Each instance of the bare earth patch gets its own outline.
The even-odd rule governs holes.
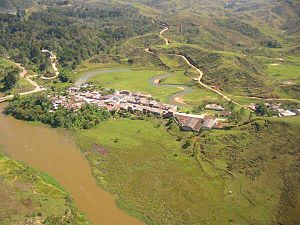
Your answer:
[[[286,85],[294,85],[296,83],[294,81],[290,80],[286,81],[284,81],[283,84]]]
[[[103,156],[107,156],[109,152],[109,150],[97,144],[94,144],[92,148],[93,150],[97,152],[101,155]]]

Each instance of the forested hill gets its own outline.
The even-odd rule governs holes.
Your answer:
[[[133,36],[141,35],[159,28],[152,23],[151,19],[140,14],[138,10],[131,6],[127,5],[117,5],[106,3],[90,3],[78,2],[70,4],[53,4],[53,1],[51,5],[45,4],[37,9],[26,11],[21,11],[15,15],[11,14],[0,14],[0,23],[2,24],[0,32],[0,56],[5,57],[9,56],[14,60],[25,65],[32,64],[39,66],[45,61],[45,56],[40,52],[43,47],[57,52],[60,65],[72,69],[76,67],[82,60],[87,58],[100,52],[107,52],[117,42]]]

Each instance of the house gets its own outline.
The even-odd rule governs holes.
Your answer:
[[[150,94],[145,94],[138,92],[134,93],[132,93],[133,96],[143,98],[150,98],[153,96]]]
[[[282,103],[271,103],[273,104],[269,104],[268,107],[273,110],[278,110],[280,108],[281,104]]]
[[[184,115],[178,114],[176,114],[174,115],[177,122],[182,129],[182,130],[187,131],[192,131],[199,132],[202,127],[203,123],[203,119],[199,118],[195,118]]]
[[[284,111],[279,113],[279,117],[285,117],[292,116],[296,116],[296,113],[293,112],[289,110],[284,110]]]
[[[256,109],[256,104],[255,103],[251,103],[248,107],[252,110],[255,111]]]
[[[221,116],[224,117],[228,117],[233,113],[229,112],[231,111],[226,110],[222,111]]]
[[[204,114],[202,115],[191,114],[179,113],[175,112],[177,113],[174,113],[174,118],[175,116],[176,121],[184,131],[189,131],[200,132],[201,129],[214,129],[221,128],[221,124],[219,124],[219,120],[213,116],[209,116]]]
[[[124,94],[127,95],[131,94],[131,92],[127,90],[122,90],[121,89],[120,94]]]
[[[220,128],[220,125],[218,123],[218,119],[213,117],[207,117],[204,119],[203,128],[207,129]]]
[[[205,109],[213,110],[218,111],[222,111],[226,109],[221,106],[217,104],[207,104],[205,107]]]

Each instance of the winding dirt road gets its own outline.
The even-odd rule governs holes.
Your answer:
[[[236,105],[241,107],[245,107],[230,98],[218,90],[215,89],[205,84],[201,81],[204,74],[201,70],[192,64],[184,55],[174,54],[167,54],[170,55],[174,55],[178,57],[180,57],[191,67],[196,70],[199,75],[196,79],[199,84],[207,89],[214,92],[226,100],[231,102]],[[169,45],[169,40],[163,36],[163,33],[169,30],[168,26],[167,28],[166,26],[164,29],[160,31],[159,35],[165,40],[166,45]],[[156,54],[153,52],[151,52],[149,48],[146,48],[145,51],[152,54]]]
[[[233,100],[229,97],[220,91],[215,89],[208,85],[202,82],[202,78],[204,74],[201,70],[192,64],[184,55],[174,54],[167,54],[170,55],[174,55],[180,57],[191,67],[196,70],[199,75],[196,79],[199,84],[205,88],[217,94],[223,98],[224,99],[240,107],[249,108],[247,107],[246,107]],[[269,101],[289,101],[300,102],[300,100],[294,99],[283,99],[273,98],[267,99],[258,97],[254,97],[242,96],[243,97],[253,99]],[[164,27],[164,29],[160,31],[159,36],[165,40],[166,45],[169,45],[169,40],[163,36],[163,33],[169,30],[169,28],[168,27]],[[145,51],[151,54],[156,54],[149,49],[149,48],[146,48]],[[235,96],[238,97],[242,97],[240,96]]]
[[[168,26],[167,28],[166,26],[164,29],[159,32],[161,33],[159,33],[161,37],[165,40],[166,45],[169,45],[169,40],[163,36],[163,33],[169,30]]]
[[[18,94],[21,96],[32,94],[43,91],[46,91],[47,89],[40,86],[34,81],[29,78],[35,77],[39,76],[37,75],[26,76],[27,72],[27,70],[19,64],[15,63],[21,70],[21,72],[19,74],[20,78],[23,78],[27,80],[34,88],[34,90],[20,93]],[[7,96],[0,98],[0,103],[11,99],[16,95],[7,95]]]
[[[59,72],[57,66],[56,67],[57,62],[57,58],[55,54],[51,51],[44,49],[41,51],[44,53],[48,53],[50,54],[51,64],[51,65],[54,71],[55,75],[56,76],[50,77],[41,76],[41,79],[47,80],[51,80],[57,78],[59,76]]]

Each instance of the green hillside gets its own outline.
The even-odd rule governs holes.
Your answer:
[[[298,43],[299,31],[294,25],[299,18],[298,14],[299,2],[295,1],[276,2],[272,1],[229,1],[225,3],[221,1],[203,1],[191,0],[189,1],[130,1],[132,5],[138,8],[142,14],[146,12],[142,5],[146,5],[146,9],[152,8],[159,11],[151,16],[155,19],[161,21],[171,28],[163,34],[172,43],[167,47],[158,40],[164,41],[158,36],[152,35],[135,38],[135,43],[126,42],[117,53],[131,59],[134,63],[145,65],[143,62],[161,67],[165,66],[157,55],[147,55],[141,51],[144,47],[149,47],[157,53],[175,53],[184,55],[205,72],[203,79],[207,84],[212,85],[227,93],[234,95],[256,96],[266,98],[298,98],[297,94],[300,76],[299,70],[288,70],[292,67],[299,68],[289,61],[289,57],[299,57]],[[278,64],[278,59],[284,60],[278,68],[281,72],[281,80],[274,81],[274,77],[270,76],[269,64]],[[289,81],[292,76],[292,82]]]

